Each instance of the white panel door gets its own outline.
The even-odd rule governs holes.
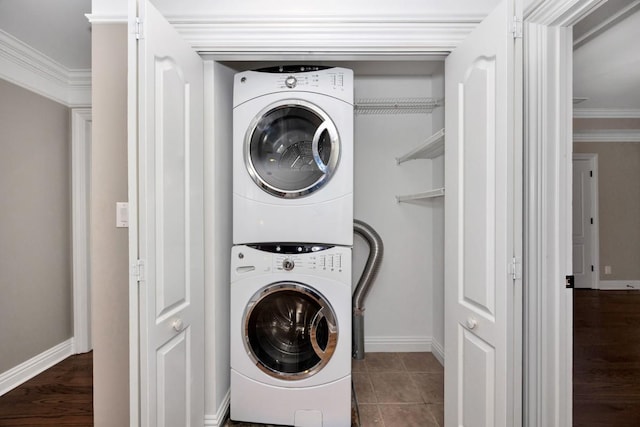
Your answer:
[[[595,288],[595,279],[596,269],[594,255],[593,235],[595,224],[592,208],[593,202],[592,179],[593,161],[589,158],[579,158],[573,157],[573,208],[572,212],[573,218],[573,263],[574,287],[579,288]]]
[[[139,425],[154,427],[202,426],[204,421],[204,355],[203,162],[203,61],[153,7],[145,0],[138,3],[138,15],[142,23],[142,33],[138,45],[138,161],[137,165],[138,217],[138,255],[144,264],[144,275],[140,280],[138,297],[139,347],[139,372],[137,378],[140,397]]]
[[[516,40],[511,32],[514,13],[513,1],[503,1],[445,61],[445,95],[446,101],[445,184],[447,192],[445,206],[445,423],[449,426],[513,427],[520,424],[520,373],[521,355],[518,348],[520,329],[514,332],[514,326],[520,324],[521,296],[514,289],[515,281],[512,272],[512,259],[521,257],[520,231],[521,227],[520,206],[522,194],[521,161],[521,119],[518,115],[521,96],[516,90],[522,70],[521,57],[516,50],[521,48],[521,40]]]

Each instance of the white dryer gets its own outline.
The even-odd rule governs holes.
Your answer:
[[[232,248],[231,274],[231,420],[271,424],[316,427],[346,427],[351,425],[351,248],[314,245],[276,245],[236,246]]]
[[[270,242],[301,242],[333,244],[351,246],[353,242],[353,70],[335,67],[281,66],[262,70],[241,72],[235,76],[234,85],[233,134],[233,244],[246,244]]]

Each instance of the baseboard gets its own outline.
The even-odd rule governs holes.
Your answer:
[[[228,390],[215,415],[205,415],[204,420],[204,427],[218,427],[223,426],[228,414],[230,405],[230,390]]]
[[[379,336],[377,337],[374,336],[370,337],[365,337],[365,352],[432,352],[432,337],[424,336],[397,336],[391,337]]]
[[[640,290],[640,280],[600,280],[598,290]]]
[[[0,396],[1,396],[63,360],[73,354],[73,337],[41,353],[13,368],[0,374]]]
[[[444,349],[442,345],[437,341],[434,339],[432,339],[431,347],[431,351],[435,358],[439,361],[442,366],[444,366]]]

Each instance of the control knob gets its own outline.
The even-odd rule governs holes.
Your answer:
[[[285,271],[289,271],[293,270],[294,266],[295,266],[294,261],[288,258],[283,261],[283,268]]]
[[[285,84],[288,88],[292,88],[296,87],[297,83],[297,79],[294,76],[290,76],[286,78],[285,83]]]

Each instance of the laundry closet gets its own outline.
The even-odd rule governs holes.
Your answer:
[[[344,61],[224,62],[214,63],[213,93],[225,93],[232,73],[284,64],[317,65],[342,67],[354,70],[354,218],[364,221],[375,229],[384,241],[384,255],[380,270],[365,301],[365,347],[367,352],[433,351],[439,361],[443,361],[444,335],[443,325],[444,213],[444,63],[440,60],[395,61]],[[353,288],[357,283],[369,253],[367,243],[356,235],[353,252]],[[224,108],[218,99],[217,108]],[[223,180],[230,183],[230,176]]]
[[[447,417],[485,417],[484,425],[511,425],[509,408],[517,396],[511,382],[514,359],[519,358],[517,343],[511,340],[513,283],[517,278],[517,231],[513,227],[519,201],[513,197],[518,155],[517,114],[514,46],[519,43],[509,21],[514,15],[504,2],[445,59],[442,53],[346,55],[327,53],[267,54],[223,52],[209,55],[206,48],[196,54],[167,23],[147,26],[168,40],[154,45],[148,31],[142,38],[149,46],[140,86],[147,89],[137,104],[151,109],[141,113],[139,184],[141,212],[141,256],[147,267],[163,280],[162,259],[154,259],[156,247],[168,242],[172,251],[174,242],[196,245],[184,252],[197,273],[198,239],[203,238],[204,293],[188,294],[198,283],[187,281],[182,289],[166,280],[168,295],[189,304],[167,302],[140,325],[142,371],[157,375],[154,357],[167,344],[185,336],[186,346],[174,346],[164,357],[181,358],[196,351],[199,337],[204,341],[204,367],[205,413],[222,417],[229,401],[230,263],[233,225],[232,194],[234,75],[243,71],[290,64],[344,67],[354,71],[354,218],[371,225],[383,239],[384,255],[381,267],[365,302],[365,351],[391,352],[431,351],[445,366]],[[192,133],[204,129],[203,144],[180,151],[161,144],[163,135],[174,138],[188,121]],[[163,209],[177,218],[178,227],[189,214],[188,228],[180,230],[171,224],[155,231],[143,222],[155,211]],[[165,172],[178,174],[175,189],[184,191],[182,202],[171,187],[161,188],[174,204],[154,204],[155,189],[146,182],[175,183],[164,179]],[[353,287],[357,282],[369,252],[366,243],[356,236],[353,248]],[[193,308],[193,319],[204,318],[204,332],[185,328],[181,319],[173,320],[173,311]],[[172,378],[197,377],[198,360],[183,367],[183,374],[171,372]],[[154,286],[147,286],[141,306],[157,303]],[[154,242],[147,230],[173,238],[188,233],[189,238]],[[171,259],[178,274],[185,269],[178,256]],[[192,100],[202,95],[203,114]],[[165,324],[177,332],[168,342]],[[203,233],[198,233],[198,212],[202,212]],[[154,149],[166,149],[169,156],[155,155]],[[163,49],[173,44],[179,47],[176,54]],[[202,298],[204,309],[198,316],[198,298]],[[198,206],[198,195],[203,195],[203,210]],[[202,175],[204,188],[191,188],[199,183]],[[145,137],[159,134],[159,142]],[[203,89],[194,92],[199,78]],[[187,330],[196,341],[187,340]],[[182,213],[181,204],[191,207]],[[171,401],[166,394],[163,405]]]

